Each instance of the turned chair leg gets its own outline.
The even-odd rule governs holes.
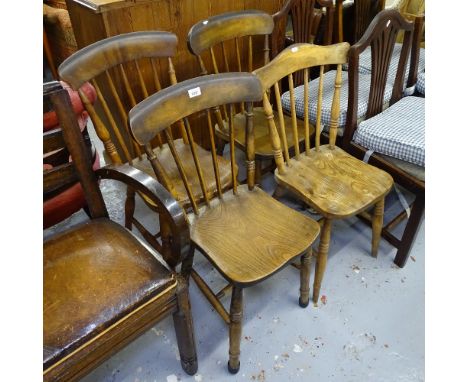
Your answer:
[[[135,210],[135,192],[131,187],[127,187],[127,191],[125,205],[125,227],[130,230],[132,229],[132,223]]]
[[[179,351],[181,364],[184,371],[189,375],[193,375],[197,372],[198,367],[195,338],[194,340],[193,325],[190,303],[188,292],[188,286],[184,278],[178,276],[177,295],[178,310],[173,315],[173,319]]]
[[[277,185],[272,196],[273,198],[278,200],[279,199],[285,195],[286,191],[284,188],[279,185]]]
[[[384,210],[384,202],[385,198],[383,198],[377,202],[374,208],[374,212],[372,220],[372,241],[371,254],[373,257],[377,257],[383,224]]]
[[[416,199],[411,210],[410,216],[407,223],[396,255],[394,261],[395,264],[400,267],[404,267],[409,256],[414,240],[419,228],[421,222],[425,207],[425,195],[423,194],[421,195],[416,195]]]
[[[259,185],[261,188],[262,174],[262,161],[258,159],[256,159],[255,162],[255,184]]]
[[[313,292],[313,297],[312,299],[315,306],[317,306],[320,293],[321,284],[326,267],[329,248],[330,237],[331,233],[331,219],[324,218],[321,233],[318,253],[316,261],[314,281]]]
[[[231,374],[235,374],[239,371],[240,365],[240,347],[242,327],[243,303],[243,291],[241,287],[235,285],[233,286],[230,310],[229,337],[229,356],[228,369]]]
[[[312,253],[312,246],[301,258],[300,281],[300,290],[299,305],[303,308],[307,307],[309,303],[310,283],[310,279],[312,258],[313,252]]]

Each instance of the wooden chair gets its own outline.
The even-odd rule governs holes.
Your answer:
[[[157,259],[159,255],[129,231],[110,220],[98,184],[98,178],[119,180],[139,191],[159,206],[161,213],[165,213],[173,231],[171,250],[179,262],[187,255],[189,235],[188,227],[182,210],[171,196],[157,181],[138,170],[127,165],[105,167],[93,172],[90,157],[75,118],[67,92],[56,82],[44,84],[44,96],[50,99],[58,115],[62,128],[44,133],[44,152],[66,146],[74,161],[44,172],[43,185],[46,192],[80,180],[89,206],[91,220],[74,226],[47,239],[43,247],[43,370],[45,381],[76,381],[172,312],[183,369],[192,376],[197,370],[197,361],[187,284],[185,280]]]
[[[202,74],[238,71],[238,72],[247,71],[252,72],[254,68],[261,67],[270,60],[270,36],[274,27],[274,22],[272,16],[262,11],[252,10],[245,11],[230,12],[208,18],[197,23],[189,31],[187,40],[189,49],[197,58]],[[257,124],[255,131],[256,182],[260,183],[261,176],[262,160],[273,158],[266,127],[260,123],[261,107],[253,110]],[[229,134],[226,122],[228,118],[226,107],[215,111],[216,122],[215,129],[217,140],[218,154],[222,154],[225,146],[229,141]],[[245,151],[245,105],[242,103],[236,107],[236,114],[234,120],[234,124],[236,144]],[[238,62],[235,68],[230,67],[229,62]]]
[[[177,83],[174,67],[172,61],[177,49],[177,38],[173,33],[156,31],[146,31],[119,35],[99,41],[82,49],[66,60],[59,67],[59,75],[76,90],[86,81],[90,81],[96,89],[101,112],[91,104],[84,93],[80,91],[80,96],[91,118],[97,134],[104,144],[106,152],[114,164],[127,163],[154,177],[150,163],[142,153],[142,149],[132,139],[128,131],[127,112],[139,101],[160,90],[166,85]],[[129,187],[125,209],[125,225],[129,230],[134,224],[149,243],[159,251],[164,253],[168,262],[173,265],[169,248],[167,225],[164,221],[164,215],[160,216],[160,232],[155,235],[134,218],[135,192]],[[195,143],[189,123],[183,124],[179,120],[172,129],[173,133],[182,137],[173,141],[182,160],[191,156],[192,150],[197,150],[202,168],[211,165],[211,153],[203,149]],[[174,197],[184,205],[191,204],[177,173],[177,167],[170,154],[170,150],[160,137],[156,137],[154,142],[155,150],[161,153],[162,170],[168,177],[173,179],[174,188],[172,190]],[[220,160],[220,176],[222,189],[231,187],[229,172],[229,161]],[[195,167],[187,166],[188,182],[197,184],[197,177]],[[213,176],[209,173],[207,177],[207,190],[209,194],[217,192]],[[159,208],[142,195],[140,195],[148,207],[157,212]],[[198,200],[203,197],[200,187],[194,186],[194,199]],[[162,243],[157,242],[160,236]]]
[[[356,43],[360,39],[375,16],[381,11],[385,8],[385,0],[354,0],[354,13],[353,28],[352,41],[349,43]]]
[[[294,195],[323,216],[323,221],[317,258],[313,294],[313,302],[317,304],[322,280],[326,265],[330,239],[332,221],[355,215],[374,206],[374,216],[372,222],[372,256],[377,256],[382,224],[385,195],[390,191],[393,184],[392,178],[385,172],[356,159],[335,145],[338,121],[340,111],[341,65],[346,62],[349,48],[348,42],[327,46],[320,46],[309,44],[296,44],[286,49],[268,64],[254,72],[260,79],[264,93],[263,102],[266,117],[269,123],[271,141],[274,149],[276,165],[275,177],[280,187],[291,191]],[[308,138],[305,142],[305,150],[301,153],[299,145],[299,132],[294,127],[294,155],[290,157],[284,147],[291,145],[285,133],[281,101],[280,97],[275,97],[279,116],[279,124],[275,121],[268,92],[280,93],[278,84],[284,76],[289,78],[291,83],[293,73],[302,70],[307,83],[309,67],[320,66],[320,81],[318,94],[309,94],[308,87],[304,86],[304,104],[306,116],[310,97],[316,97],[318,118],[315,128],[315,147],[311,149]],[[330,144],[320,145],[323,75],[325,65],[337,65],[332,109],[331,113]],[[305,123],[304,136],[309,137],[309,122],[306,118]],[[294,88],[292,83],[289,92],[294,104]],[[297,119],[294,106],[291,111],[292,119]]]
[[[328,45],[332,43],[333,28],[335,8],[332,0],[287,0],[284,4],[281,10],[274,14],[273,18],[275,25],[272,35],[272,59],[287,46],[296,43],[314,43],[320,45]],[[287,30],[288,18],[289,14],[291,18],[292,30],[292,35],[288,35]]]
[[[214,266],[233,287],[229,315],[219,300],[228,288],[224,288],[216,295],[195,271],[191,272],[193,279],[210,302],[229,326],[229,357],[228,368],[231,373],[236,373],[240,366],[240,351],[243,289],[267,278],[295,259],[301,257],[300,295],[299,302],[302,307],[307,307],[309,299],[309,285],[311,258],[311,246],[320,231],[317,222],[282,204],[254,184],[255,173],[253,127],[253,102],[261,100],[262,92],[258,79],[251,73],[227,73],[199,77],[172,86],[146,99],[131,110],[129,116],[131,129],[136,141],[144,146],[153,166],[154,171],[158,172],[160,167],[157,153],[153,154],[150,143],[155,135],[162,133],[167,140],[189,195],[193,194],[192,185],[188,183],[185,168],[188,162],[182,162],[174,148],[173,140],[167,126],[194,113],[205,110],[209,132],[211,148],[214,153],[215,145],[212,112],[216,113],[227,104],[232,185],[232,191],[222,193],[218,167],[218,158],[213,154],[213,168],[211,172],[215,174],[218,191],[217,196],[209,195],[206,189],[206,172],[199,166],[196,152],[192,159],[198,170],[200,184],[205,196],[203,205],[191,197],[191,208],[187,210],[192,242],[192,258],[195,247],[202,252]],[[234,105],[243,102],[248,117],[246,122],[247,174],[247,184],[239,186],[236,178],[234,112]],[[191,264],[188,260],[182,267],[182,272],[188,279]],[[171,189],[170,179],[166,179],[164,184]]]
[[[389,222],[382,230],[382,236],[398,249],[394,262],[402,268],[405,264],[424,212],[425,197],[424,164],[424,98],[414,97],[404,97],[404,75],[409,53],[414,24],[407,21],[396,10],[385,10],[374,19],[362,39],[349,50],[349,94],[347,122],[343,142],[345,150],[358,158],[367,158],[369,163],[390,173],[397,184],[402,186],[416,196],[402,238],[398,239],[390,231],[408,215],[405,210]],[[358,69],[361,53],[370,47],[372,51],[372,80],[374,85],[370,95],[365,121],[358,121],[357,114],[358,94],[357,90],[360,74]],[[399,30],[404,30],[405,34],[395,78],[391,79],[389,72],[391,54]],[[388,81],[393,82],[390,106],[384,111],[381,90]],[[361,216],[368,222],[369,217],[365,214]],[[403,145],[405,150],[394,150]],[[367,140],[370,133],[373,137],[371,141]]]

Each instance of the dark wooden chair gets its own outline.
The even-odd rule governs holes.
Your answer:
[[[335,7],[332,0],[287,0],[284,4],[281,10],[274,14],[273,18],[275,25],[272,35],[272,59],[286,47],[295,43],[314,43],[320,45],[327,45],[332,44]],[[289,21],[288,16],[290,18],[292,29],[292,33],[288,33],[287,26]]]
[[[189,31],[187,40],[189,49],[197,58],[201,70],[201,74],[218,73],[236,71],[240,72],[245,71],[251,72],[270,61],[270,37],[274,27],[274,22],[272,16],[262,11],[252,10],[245,11],[230,12],[208,18],[197,23]],[[267,126],[261,123],[261,108],[256,107],[253,111],[257,125],[254,131],[255,135],[256,159],[256,182],[260,183],[261,176],[262,160],[272,160],[272,150],[269,142]],[[215,131],[217,138],[218,154],[222,154],[225,146],[229,139],[228,127],[226,123],[228,117],[226,108],[221,108],[215,112],[216,122]],[[236,107],[234,123],[236,144],[245,151],[245,107],[242,103]],[[231,61],[238,62],[235,68],[228,66]],[[235,57],[229,61],[229,57]]]
[[[150,141],[161,132],[167,140],[189,195],[193,195],[193,185],[189,184],[185,172],[186,162],[182,162],[174,148],[173,140],[167,126],[194,113],[205,110],[212,151],[215,147],[212,113],[227,105],[232,185],[232,191],[222,192],[219,176],[218,158],[213,154],[211,172],[215,174],[218,191],[216,196],[209,195],[206,189],[206,173],[199,167],[196,152],[193,157],[199,176],[199,183],[205,195],[203,205],[191,197],[191,208],[187,210],[192,242],[192,258],[195,248],[201,251],[228,282],[233,285],[230,312],[226,312],[219,299],[228,289],[224,288],[216,295],[194,270],[190,271],[191,263],[189,258],[182,266],[182,272],[187,278],[191,274],[195,282],[229,327],[229,359],[228,368],[231,373],[236,373],[240,366],[240,351],[243,289],[256,284],[271,276],[296,258],[301,257],[300,295],[299,302],[302,307],[307,307],[309,300],[309,284],[311,260],[311,246],[320,231],[318,223],[275,200],[254,183],[255,166],[253,130],[253,102],[262,100],[261,84],[252,73],[226,73],[204,76],[185,81],[167,88],[143,101],[130,111],[129,117],[131,129],[136,141],[143,146],[149,156],[155,172],[159,171],[159,157],[151,149]],[[239,186],[236,178],[234,112],[234,105],[243,102],[248,117],[246,122],[247,184]],[[170,180],[166,179],[166,187],[171,188]]]
[[[382,236],[398,249],[394,262],[402,268],[405,264],[424,212],[425,198],[424,139],[424,98],[416,97],[404,97],[404,77],[412,41],[412,35],[415,24],[407,21],[400,13],[394,10],[384,10],[375,18],[362,38],[349,51],[349,94],[347,122],[343,142],[345,150],[358,158],[365,158],[371,164],[391,174],[396,184],[400,185],[415,195],[415,199],[402,238],[398,239],[390,231],[408,215],[406,210],[393,219],[383,228]],[[370,47],[372,52],[372,78],[373,84],[364,121],[358,121],[357,114],[358,97],[359,69],[360,54]],[[399,29],[404,31],[404,38],[395,78],[390,78],[389,70],[391,55]],[[382,91],[388,81],[393,82],[390,106],[384,110]],[[365,214],[361,216],[368,222],[369,217]],[[373,138],[369,141],[369,133]],[[417,72],[417,67],[412,69]]]
[[[119,166],[108,166],[93,172],[91,165],[91,158],[81,134],[67,93],[58,82],[44,84],[44,96],[50,99],[57,113],[62,128],[44,133],[44,152],[67,146],[73,161],[44,172],[43,183],[45,193],[80,180],[88,203],[91,219],[52,236],[44,241],[43,250],[43,371],[44,381],[73,381],[78,380],[157,322],[172,312],[180,352],[182,368],[192,376],[197,370],[197,360],[187,283],[184,278],[171,271],[156,252],[123,227],[110,220],[98,184],[98,179],[112,179],[121,181],[139,191],[159,206],[161,213],[166,214],[173,230],[171,251],[179,263],[186,256],[189,243],[189,232],[183,211],[167,191],[154,179],[127,164]]]
[[[70,84],[76,90],[85,82],[90,81],[96,89],[101,110],[91,104],[84,93],[80,91],[80,96],[89,113],[98,136],[104,144],[106,152],[114,164],[127,163],[154,177],[150,164],[140,148],[133,140],[128,131],[127,115],[129,110],[141,100],[169,85],[177,82],[172,60],[177,50],[177,38],[173,33],[156,31],[144,31],[124,34],[101,40],[82,49],[64,61],[59,68],[60,77]],[[160,217],[160,232],[155,234],[148,227],[144,227],[134,216],[135,202],[135,192],[129,187],[125,209],[125,226],[130,229],[134,225],[143,235],[147,241],[159,251],[166,252],[170,255],[166,223],[163,213]],[[196,144],[188,121],[184,124],[178,120],[171,129],[173,134],[182,137],[175,140],[175,145],[183,161],[191,155],[192,150],[197,150],[202,168],[211,165],[211,154]],[[162,171],[169,177],[173,179],[171,191],[175,198],[185,206],[191,203],[178,176],[177,167],[170,154],[170,150],[159,136],[153,142],[154,149],[161,154]],[[228,161],[220,160],[220,177],[223,189],[231,187]],[[196,168],[189,165],[186,169],[189,183],[197,184]],[[207,171],[207,189],[209,193],[216,193],[215,179]],[[159,207],[140,194],[148,207],[157,212]],[[195,186],[193,190],[195,199],[199,200],[203,196],[200,188]]]
[[[330,240],[332,221],[356,215],[374,206],[374,216],[372,220],[372,240],[371,255],[377,256],[383,219],[384,197],[391,190],[393,183],[391,176],[383,171],[359,161],[335,145],[340,110],[341,66],[346,62],[349,48],[348,42],[327,46],[320,46],[309,44],[295,44],[284,50],[267,65],[253,72],[260,78],[264,92],[263,103],[266,117],[269,123],[271,139],[275,154],[276,165],[275,176],[279,186],[290,191],[298,198],[323,216],[320,241],[317,258],[313,294],[313,302],[317,304],[320,292],[320,288],[326,265]],[[273,91],[278,94],[279,83],[284,76],[291,78],[294,72],[302,70],[307,83],[309,68],[320,66],[320,73],[318,94],[309,94],[308,87],[303,87],[303,97],[306,116],[310,97],[314,97],[318,115],[315,130],[315,148],[310,148],[309,140],[305,139],[305,150],[301,153],[299,145],[299,132],[294,128],[294,154],[291,158],[284,148],[290,145],[285,134],[281,98],[276,98],[279,117],[279,125],[273,117],[273,110],[268,94]],[[337,65],[334,86],[334,92],[330,120],[330,142],[326,145],[320,145],[321,118],[324,69],[326,65]],[[291,85],[289,91],[293,106],[291,110],[292,119],[296,119],[294,96],[294,89]],[[308,137],[309,129],[309,121],[305,119],[304,137]]]

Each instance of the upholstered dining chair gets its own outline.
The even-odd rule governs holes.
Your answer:
[[[240,367],[240,348],[243,306],[243,289],[263,281],[296,259],[301,258],[300,292],[299,305],[306,308],[309,301],[309,284],[312,255],[311,247],[319,232],[318,223],[274,199],[255,184],[254,179],[255,170],[253,128],[253,102],[260,101],[263,93],[259,79],[251,73],[224,73],[204,76],[185,81],[165,89],[141,102],[129,112],[130,127],[137,143],[144,147],[156,174],[160,169],[158,153],[151,150],[150,141],[158,134],[163,134],[167,141],[192,204],[186,211],[190,226],[190,236],[192,244],[192,259],[196,248],[203,254],[232,286],[232,296],[229,314],[224,308],[218,297],[228,289],[223,287],[222,293],[214,293],[193,268],[191,271],[191,260],[190,256],[182,266],[182,273],[188,278],[190,274],[205,296],[229,326],[229,355],[228,370],[232,373],[237,373]],[[207,170],[200,167],[196,151],[193,156],[193,161],[198,170],[199,184],[205,196],[202,204],[193,197],[193,185],[188,182],[186,174],[187,161],[182,161],[174,147],[174,142],[167,128],[173,123],[194,113],[205,111],[212,150],[216,146],[212,116],[226,104],[228,119],[232,190],[223,192],[219,176],[218,158],[213,153],[211,174],[215,176],[218,192],[216,196],[208,194],[206,187]],[[235,156],[234,105],[243,102],[248,117],[245,122],[247,158],[247,184],[240,185],[237,181],[237,166]],[[169,178],[162,177],[165,186],[169,189],[173,187]]]
[[[160,213],[165,213],[173,231],[171,249],[178,262],[183,260],[189,246],[189,230],[183,211],[171,195],[155,179],[128,165],[108,166],[93,171],[90,154],[81,134],[66,91],[56,82],[44,84],[44,96],[50,99],[59,119],[61,128],[44,132],[44,151],[55,150],[66,146],[72,157],[72,161],[44,172],[43,185],[45,193],[80,180],[88,205],[91,219],[48,237],[43,244],[43,381],[77,381],[167,315],[172,314],[177,337],[182,368],[192,376],[197,370],[197,361],[187,284],[184,278],[171,270],[159,254],[125,228],[110,220],[98,183],[98,179],[114,179],[132,187],[160,206]]]
[[[425,98],[410,96],[404,97],[404,74],[410,48],[413,23],[408,22],[401,14],[394,10],[385,10],[374,19],[360,41],[349,50],[349,94],[347,123],[342,145],[347,152],[391,174],[395,182],[415,195],[415,201],[410,205],[400,196],[405,210],[388,222],[382,231],[382,236],[398,249],[394,261],[400,268],[405,265],[424,212],[425,196]],[[372,55],[372,80],[374,84],[369,99],[369,104],[365,112],[364,120],[359,121],[358,112],[360,95],[358,91],[360,73],[359,69],[360,55],[371,46]],[[400,29],[406,30],[398,63],[398,67],[394,78],[390,78],[390,61],[397,34]],[[390,80],[392,84],[392,95],[388,108],[384,107],[385,102],[381,91]],[[391,232],[404,218],[408,218],[402,237],[398,238]],[[361,214],[362,218],[369,223],[369,215]]]
[[[97,134],[103,143],[110,161],[115,164],[128,163],[146,173],[154,176],[151,166],[143,151],[130,136],[128,129],[128,111],[140,101],[167,86],[177,82],[173,61],[177,48],[177,38],[173,33],[157,31],[144,31],[118,35],[99,41],[84,48],[65,60],[58,69],[60,77],[77,90],[84,82],[89,81],[94,85],[98,96],[98,103],[102,111],[92,105],[84,92],[78,92],[90,116]],[[167,261],[172,265],[168,229],[168,225],[164,220],[164,214],[160,214],[160,232],[155,234],[153,227],[145,227],[134,217],[135,203],[135,192],[128,188],[125,210],[125,226],[130,229],[134,225],[151,245],[164,254]],[[191,157],[192,150],[197,150],[202,168],[211,165],[211,153],[195,143],[190,124],[177,121],[171,129],[175,137],[181,137],[174,141],[181,158]],[[162,171],[170,178],[174,177],[173,195],[184,205],[190,204],[189,198],[177,174],[177,167],[170,154],[167,145],[158,135],[153,142],[154,150],[160,152]],[[231,187],[228,162],[220,158],[219,167],[222,190]],[[189,182],[197,184],[196,167],[189,165],[186,169]],[[209,194],[217,192],[214,178],[207,172],[207,189]],[[150,209],[157,212],[159,208],[143,195],[140,195]],[[201,189],[195,185],[193,192],[197,200],[203,197]]]
[[[316,263],[312,302],[317,304],[320,292],[321,284],[325,271],[330,241],[331,229],[333,220],[354,216],[370,208],[375,208],[372,220],[372,236],[371,255],[377,257],[381,232],[385,195],[391,190],[393,183],[391,176],[383,171],[358,160],[335,145],[340,114],[340,94],[342,83],[342,72],[341,65],[347,61],[349,43],[340,43],[335,45],[321,46],[309,44],[295,44],[284,50],[268,64],[253,72],[262,82],[264,112],[269,123],[270,135],[276,162],[275,178],[279,186],[289,191],[300,200],[322,215],[323,219]],[[312,93],[307,86],[302,86],[305,112],[307,116],[309,105],[313,104],[317,112],[317,119],[315,127],[315,146],[310,148],[309,139],[305,139],[305,150],[301,151],[299,145],[299,132],[294,128],[293,141],[289,142],[284,130],[284,116],[280,96],[275,97],[279,124],[275,119],[269,94],[274,93],[278,95],[280,81],[287,76],[291,85],[288,93],[292,100],[291,119],[297,119],[294,98],[298,88],[294,89],[292,78],[294,72],[302,71],[307,84],[309,68],[320,66],[318,93]],[[330,137],[329,144],[321,145],[320,140],[324,79],[328,73],[334,73],[334,87],[330,117]],[[337,65],[336,71],[323,73],[326,65]],[[304,138],[309,136],[309,120],[305,119]],[[290,156],[285,148],[294,145],[294,154]]]

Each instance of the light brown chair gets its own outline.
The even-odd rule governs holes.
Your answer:
[[[154,179],[127,164],[119,166],[109,166],[93,171],[89,150],[85,144],[67,93],[58,82],[52,82],[44,85],[44,94],[51,102],[58,115],[61,128],[44,133],[44,153],[67,147],[73,161],[44,172],[43,183],[45,193],[80,180],[88,203],[91,219],[47,238],[43,245],[43,372],[44,381],[75,381],[81,378],[163,318],[172,312],[182,367],[189,374],[193,375],[197,370],[197,361],[187,284],[185,279],[169,269],[167,265],[158,260],[159,255],[125,228],[110,220],[98,183],[98,179],[114,179],[133,187],[159,206],[160,212],[166,215],[172,231],[172,251],[177,263],[183,260],[189,250],[189,230],[183,211],[169,193]]]
[[[197,57],[201,70],[201,74],[215,73],[235,71],[247,71],[251,72],[269,62],[270,56],[269,39],[274,27],[274,22],[272,16],[262,11],[248,10],[221,14],[199,22],[192,27],[188,34],[188,43],[190,51]],[[273,160],[273,152],[269,138],[267,121],[264,117],[263,108],[261,106],[253,108],[255,128],[254,130],[255,138],[256,182],[260,183],[262,172],[262,162]],[[215,130],[218,137],[218,154],[222,153],[225,145],[229,140],[227,121],[227,112],[225,108],[215,111],[216,123]],[[242,103],[236,110],[234,121],[235,137],[235,143],[245,151],[245,108]],[[292,135],[291,118],[285,117],[285,130],[288,135]],[[227,58],[235,55],[237,62],[237,68],[229,67]],[[297,121],[297,127],[301,133],[304,129],[303,121]],[[207,62],[211,64],[212,70],[207,69]],[[209,53],[209,60],[202,58]],[[223,67],[218,63],[224,62]]]
[[[318,302],[320,288],[326,265],[330,239],[332,220],[353,216],[375,206],[372,228],[373,233],[371,254],[377,256],[383,219],[384,197],[390,191],[393,184],[392,178],[385,172],[356,159],[335,145],[340,105],[341,67],[347,60],[349,46],[348,42],[327,46],[320,46],[309,44],[295,44],[281,52],[277,57],[264,67],[254,71],[260,80],[264,91],[263,100],[265,114],[269,124],[271,139],[277,166],[275,177],[280,187],[288,190],[323,216],[323,221],[316,265],[313,298],[314,304]],[[303,86],[305,115],[308,115],[309,97],[316,98],[318,115],[316,124],[315,147],[311,148],[307,138],[304,152],[300,152],[299,133],[293,123],[293,136],[294,154],[290,157],[284,148],[291,145],[284,131],[284,121],[278,83],[287,76],[290,83],[289,93],[292,101],[291,118],[296,119],[294,96],[293,73],[300,70],[304,72],[305,83],[307,83],[310,67],[320,66],[320,82],[318,94],[309,94],[308,86]],[[330,143],[326,145],[320,145],[323,74],[325,65],[337,65],[335,80],[335,88],[331,114]],[[273,92],[278,95],[276,99],[279,123],[274,120],[272,106],[268,95]],[[306,118],[304,125],[304,136],[309,137],[309,122]]]
[[[158,153],[153,153],[150,143],[156,134],[162,133],[167,140],[189,195],[193,194],[192,185],[187,182],[185,167],[189,164],[181,160],[174,149],[173,140],[167,127],[176,121],[198,112],[205,110],[212,151],[215,147],[212,111],[227,104],[232,185],[232,191],[222,192],[218,168],[218,159],[214,154],[211,173],[215,174],[218,191],[217,196],[210,196],[206,190],[206,173],[198,164],[199,160],[196,154],[192,158],[198,170],[199,182],[205,195],[203,205],[191,197],[191,208],[187,211],[192,243],[192,258],[197,247],[233,287],[229,315],[217,297],[225,294],[228,288],[224,288],[216,295],[193,269],[190,273],[191,259],[182,264],[182,273],[187,277],[191,275],[206,297],[229,326],[229,359],[228,368],[231,373],[236,373],[240,366],[240,352],[243,288],[256,284],[271,276],[296,258],[301,257],[300,295],[299,302],[302,307],[307,307],[309,300],[309,286],[311,259],[311,247],[320,230],[317,222],[282,204],[254,184],[255,171],[252,103],[262,99],[261,84],[252,73],[228,73],[198,77],[169,87],[143,101],[130,111],[129,117],[131,129],[136,141],[143,146],[149,156],[155,172],[159,171]],[[238,185],[235,158],[234,104],[244,102],[248,118],[244,127],[247,131],[245,145],[247,149],[247,185]],[[170,179],[165,179],[165,187],[171,189]]]
[[[106,152],[113,164],[128,163],[146,173],[154,176],[151,166],[143,151],[130,136],[128,129],[127,115],[129,110],[141,100],[169,85],[177,82],[172,59],[177,51],[177,38],[173,33],[156,31],[144,31],[124,34],[101,40],[82,49],[64,61],[59,68],[59,75],[77,91],[85,81],[90,81],[96,89],[99,103],[96,107],[91,104],[84,93],[80,91],[80,96],[90,116],[97,134],[104,144]],[[171,257],[168,228],[163,215],[160,216],[160,233],[153,234],[149,227],[145,227],[134,217],[135,201],[135,192],[129,187],[125,209],[125,226],[129,229],[134,225],[151,245],[164,254],[166,261],[173,265]],[[211,153],[202,148],[195,143],[189,121],[176,121],[171,129],[174,138],[180,136],[174,142],[176,148],[183,161],[191,156],[192,150],[197,150],[202,168],[211,165]],[[191,204],[178,175],[177,167],[171,156],[167,145],[158,135],[153,142],[153,149],[160,154],[162,172],[174,181],[171,191],[176,199],[183,205]],[[202,191],[197,185],[196,167],[188,165],[186,169],[189,183],[194,184],[193,193],[196,200],[203,198]],[[222,189],[231,187],[228,161],[221,159],[219,169]],[[209,195],[217,192],[214,176],[209,173],[207,177],[207,191]],[[159,207],[140,194],[148,207],[157,212]]]

